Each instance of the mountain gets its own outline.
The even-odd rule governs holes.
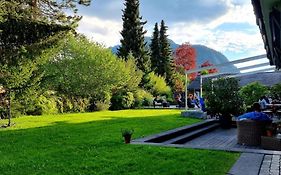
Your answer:
[[[196,58],[197,66],[199,66],[205,62],[208,61],[213,64],[219,64],[227,62],[229,62],[229,60],[221,53],[211,48],[207,47],[203,45],[192,45],[192,46],[196,51]],[[226,66],[218,68],[220,73],[237,73],[240,71],[233,65],[229,65],[231,66]],[[175,51],[179,46],[180,45],[174,42],[174,41],[169,39],[170,45],[173,51]],[[145,41],[147,44],[147,46],[149,46],[151,41],[151,37],[145,37]],[[111,49],[113,53],[117,53],[117,48],[120,46],[118,45],[115,46],[111,48]]]

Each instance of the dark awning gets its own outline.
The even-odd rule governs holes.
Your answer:
[[[254,9],[254,13],[255,11],[257,25],[259,26],[260,30],[267,54],[267,56],[269,60],[271,65],[275,65],[277,69],[281,69],[281,1],[279,0],[252,0],[252,2]]]

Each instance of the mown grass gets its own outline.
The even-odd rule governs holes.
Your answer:
[[[172,148],[141,145],[130,145],[124,144],[121,135],[121,128],[132,128],[136,131],[132,137],[137,138],[185,125],[188,125],[200,121],[196,119],[189,119],[180,117],[180,112],[176,110],[125,110],[125,111],[85,113],[81,114],[69,114],[50,116],[30,116],[13,119],[16,125],[10,128],[4,129],[0,129],[0,174],[24,175],[39,174],[94,174],[113,175],[117,174],[148,175],[156,174],[171,175],[222,175],[226,173],[238,158],[239,154],[216,151]]]

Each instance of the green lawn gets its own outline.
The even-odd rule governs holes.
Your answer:
[[[101,112],[78,114],[70,114],[50,116],[30,116],[13,119],[13,122],[17,124],[11,128],[5,129],[0,129],[0,174],[22,175],[41,174],[87,174],[91,175],[96,174],[111,175],[116,174],[151,175],[155,174],[176,175],[224,175],[231,167],[237,159],[239,154],[216,151],[172,148],[142,145],[130,145],[124,144],[121,135],[121,128],[134,128],[135,132],[133,137],[138,138],[181,126],[190,124],[200,121],[196,119],[181,118],[179,110],[125,110],[127,111]]]

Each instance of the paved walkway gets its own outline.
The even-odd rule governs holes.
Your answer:
[[[279,155],[255,154],[257,153],[242,153],[240,157],[231,169],[227,174],[230,175],[281,175],[280,166],[281,156]]]
[[[134,142],[137,144],[144,144],[174,147],[189,148],[195,148],[213,150],[220,150],[238,152],[242,153],[240,157],[228,173],[228,175],[281,175],[280,171],[281,161],[281,151],[264,150],[260,147],[245,146],[237,144],[237,134],[236,136],[237,128],[233,128],[228,130],[221,129],[217,129],[213,131],[189,141],[184,144],[172,144],[154,143],[144,142],[145,138],[140,141]]]

